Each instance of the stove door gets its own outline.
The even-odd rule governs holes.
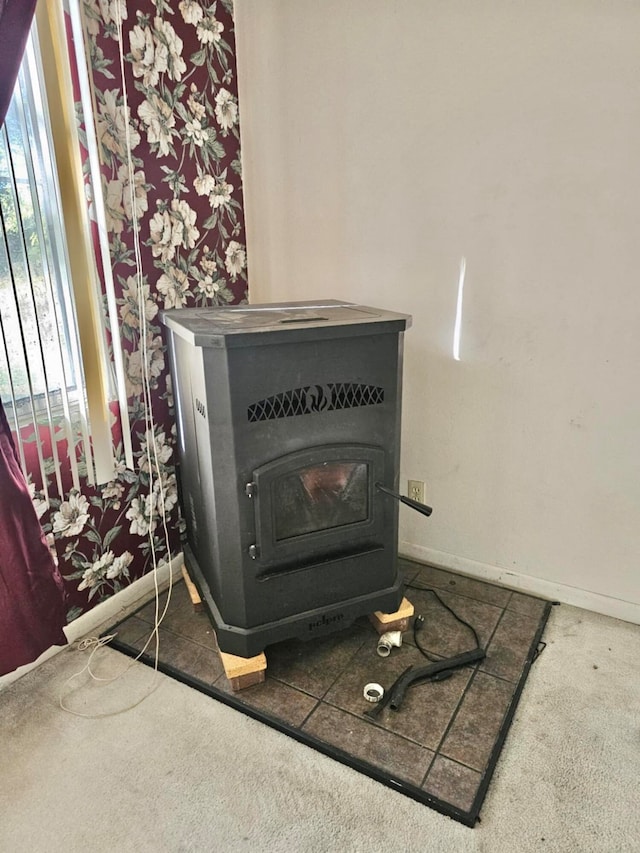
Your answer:
[[[257,542],[251,554],[261,563],[260,573],[270,574],[276,571],[285,571],[383,547],[383,503],[376,497],[374,483],[384,480],[384,453],[381,448],[359,445],[323,445],[297,452],[268,463],[254,471],[254,493]]]

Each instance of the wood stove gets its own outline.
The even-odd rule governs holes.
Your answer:
[[[346,626],[361,614],[396,611],[403,596],[397,565],[398,504],[375,485],[398,491],[403,333],[410,323],[409,316],[333,300],[326,302],[164,310],[161,317],[167,331],[177,419],[180,498],[186,525],[185,562],[212,619],[221,650],[245,657],[256,655],[272,642],[291,637],[307,639]]]

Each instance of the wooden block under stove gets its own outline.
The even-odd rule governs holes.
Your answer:
[[[190,577],[184,564],[181,571],[194,611],[199,612],[203,610],[203,604],[197,589]]]
[[[251,658],[244,658],[231,654],[219,651],[219,655],[225,671],[226,676],[229,681],[234,692],[265,681],[266,659],[264,652]],[[182,575],[195,612],[203,610],[203,604],[197,589],[191,579],[185,566],[182,565]]]
[[[247,688],[256,684],[264,682],[267,664],[264,652],[258,655],[250,658],[243,658],[232,654],[226,653],[220,651],[219,653],[225,672],[226,676],[229,681],[234,692]]]
[[[409,621],[414,613],[414,606],[404,597],[399,608],[399,609],[393,613],[388,614],[377,611],[369,616],[371,622],[379,634],[381,635],[389,631],[407,631],[409,628]]]

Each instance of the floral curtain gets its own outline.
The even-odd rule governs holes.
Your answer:
[[[125,467],[121,435],[113,428],[118,463],[112,482],[96,488],[82,480],[78,491],[66,480],[64,493],[46,500],[36,470],[28,482],[38,515],[58,561],[67,599],[69,621],[182,551],[174,452],[175,426],[170,378],[158,312],[161,307],[235,304],[248,298],[232,3],[227,0],[84,0],[85,43],[95,103],[94,121],[101,160],[103,197],[119,328],[107,330],[107,337],[118,334],[122,343],[135,469]],[[118,19],[121,19],[132,170],[127,159],[125,101],[118,40]],[[144,366],[149,376],[153,422],[145,405]],[[137,276],[134,211],[139,224],[138,238],[142,277]],[[150,462],[147,451],[152,442],[158,452]]]

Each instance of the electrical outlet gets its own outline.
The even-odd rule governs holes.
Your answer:
[[[420,503],[425,503],[425,482],[416,480],[408,480],[408,497]]]

